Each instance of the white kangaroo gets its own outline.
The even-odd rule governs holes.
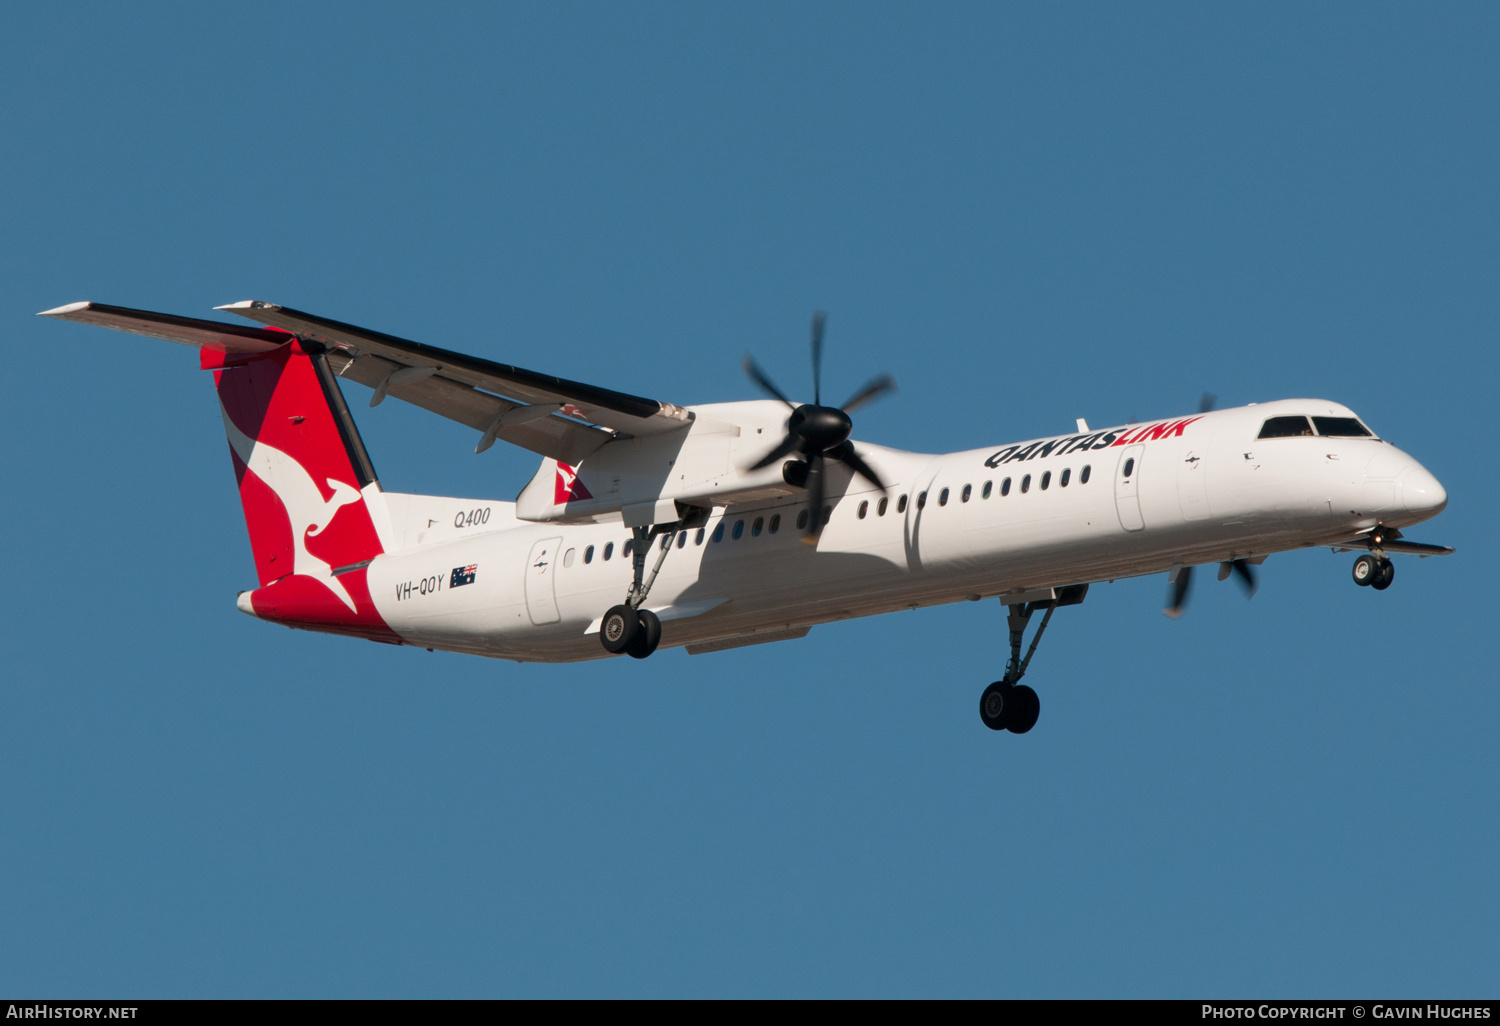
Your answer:
[[[326,501],[308,472],[294,459],[280,450],[251,438],[241,432],[221,406],[228,437],[235,452],[246,467],[272,489],[285,508],[292,527],[294,554],[293,574],[314,578],[333,592],[352,612],[356,612],[356,604],[342,584],[332,573],[330,564],[310,554],[306,547],[306,536],[319,534],[332,520],[339,508],[361,500],[362,494],[349,484],[329,478],[326,484],[335,491],[333,497]]]

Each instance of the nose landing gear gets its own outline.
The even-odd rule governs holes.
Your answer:
[[[1033,728],[1039,716],[1040,704],[1038,694],[1030,687],[1019,683],[1026,670],[1056,608],[1081,603],[1086,595],[1088,585],[1078,585],[1057,589],[1046,589],[1043,593],[1046,597],[1033,601],[1014,601],[1006,604],[1009,631],[1010,655],[1003,679],[990,684],[982,694],[980,704],[981,721],[991,730],[1024,734]],[[1021,652],[1025,631],[1031,617],[1036,611],[1045,609],[1045,614],[1023,659]]]
[[[1382,556],[1378,557],[1372,554],[1360,555],[1355,561],[1352,570],[1353,581],[1358,585],[1372,587],[1376,590],[1386,590],[1394,580],[1394,565],[1389,559]]]

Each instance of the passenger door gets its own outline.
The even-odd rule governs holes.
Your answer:
[[[1140,531],[1144,526],[1139,497],[1139,483],[1144,445],[1139,445],[1126,446],[1120,457],[1115,478],[1115,493],[1118,515],[1123,528],[1129,532]]]

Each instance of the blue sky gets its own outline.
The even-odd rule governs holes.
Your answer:
[[[1499,11],[1492,5],[602,5],[9,5],[0,15],[0,316],[8,368],[0,465],[11,526],[0,609],[0,991],[40,996],[939,995],[1039,996],[1492,995],[1500,982],[1500,756],[1496,752],[1495,447]],[[977,695],[1005,664],[1002,607],[988,601],[820,627],[803,640],[728,653],[547,668],[388,648],[257,624],[233,607],[253,572],[214,395],[189,350],[31,316],[81,298],[190,314],[253,297],[680,404],[752,397],[737,362],[749,348],[786,389],[806,388],[808,313],[830,311],[825,388],[838,396],[889,370],[902,391],[859,414],[857,437],[919,451],[944,451],[1193,410],[1205,389],[1226,405],[1304,395],[1345,401],[1446,483],[1450,509],[1410,536],[1458,547],[1450,559],[1403,560],[1387,593],[1354,588],[1347,555],[1307,552],[1271,557],[1254,600],[1203,573],[1187,617],[1163,618],[1164,578],[1118,581],[1056,617],[1028,678],[1042,696],[1041,723],[1027,736],[993,735],[978,722]],[[503,445],[474,457],[472,432],[395,402],[370,411],[350,392],[377,469],[388,489],[510,499],[536,461]]]

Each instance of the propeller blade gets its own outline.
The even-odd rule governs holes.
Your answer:
[[[1175,619],[1181,616],[1185,608],[1190,586],[1193,566],[1188,565],[1178,568],[1175,577],[1172,581],[1172,587],[1168,606],[1162,611],[1168,616]]]
[[[757,462],[746,469],[751,471],[761,469],[783,458],[797,450],[800,440],[795,434],[788,434],[780,444]]]
[[[823,526],[824,474],[826,465],[824,455],[820,452],[815,452],[809,457],[808,496],[808,507],[809,517],[805,533],[802,541],[807,544],[815,545],[820,537]]]
[[[814,380],[815,396],[814,405],[821,405],[820,390],[821,367],[823,348],[823,340],[827,314],[823,311],[815,311],[812,318],[811,327],[811,344]]]
[[[1236,559],[1231,564],[1231,569],[1240,579],[1246,590],[1246,598],[1253,597],[1258,586],[1253,568],[1244,559]]]
[[[843,404],[841,408],[845,413],[850,413],[857,408],[885,394],[896,390],[896,384],[894,378],[888,374],[884,374],[870,381],[858,392]]]
[[[883,492],[888,492],[887,488],[876,472],[858,455],[852,444],[846,441],[829,455],[843,462],[857,473]]]
[[[755,362],[748,352],[742,361],[742,368],[748,377],[764,391],[795,409],[795,406],[768,377]]]
[[[1216,406],[1218,397],[1215,395],[1206,391],[1201,394],[1198,412],[1204,414],[1213,410]]]

